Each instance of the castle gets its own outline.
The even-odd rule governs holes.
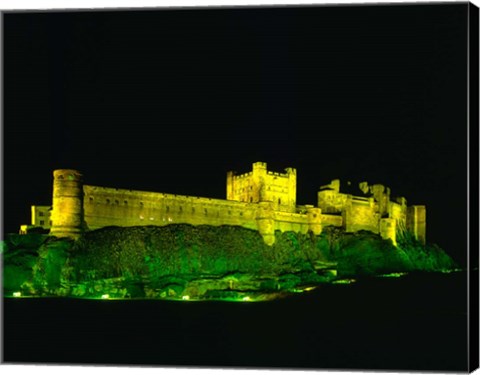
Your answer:
[[[140,226],[153,225],[162,226],[175,223],[182,223],[194,225],[232,225],[257,230],[269,246],[275,242],[275,231],[291,231],[319,235],[325,226],[341,227],[347,232],[366,230],[378,234],[396,244],[398,232],[409,232],[420,242],[425,243],[426,225],[426,207],[419,205],[407,206],[406,199],[402,197],[390,201],[390,189],[378,184],[370,185],[366,182],[359,183],[359,191],[363,196],[341,193],[339,180],[334,180],[329,184],[320,187],[317,205],[296,205],[296,168],[286,168],[284,173],[268,171],[266,163],[257,161],[250,172],[238,175],[232,172],[227,172],[226,200],[84,185],[81,173],[75,170],[63,169],[54,171],[52,206],[32,206],[32,225],[50,230],[50,234],[57,237],[78,238],[82,232],[109,226]],[[21,233],[27,232],[27,226],[22,226]]]

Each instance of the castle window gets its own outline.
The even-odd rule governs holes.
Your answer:
[[[115,200],[115,204],[117,204],[118,206],[119,202],[118,200],[117,200]]]
[[[179,210],[179,212],[182,213],[183,209],[180,205]]]
[[[166,206],[166,212],[169,212],[169,206]]]
[[[49,223],[50,227],[52,225],[52,221],[50,219]]]
[[[281,204],[281,198],[278,198],[278,204]]]
[[[142,202],[140,202],[140,207],[143,207],[144,205],[144,203]]]
[[[89,201],[92,202],[93,202],[93,197],[89,197]]]
[[[254,201],[253,200],[252,196],[251,198],[250,196],[250,202]]]
[[[44,220],[40,220],[40,225],[43,226],[44,224]]]
[[[127,200],[124,200],[124,205],[127,205],[128,204]]]
[[[207,215],[208,213],[207,209],[205,207],[204,212],[204,214]]]
[[[195,208],[192,208],[192,213],[195,213]]]
[[[39,216],[44,216],[44,212],[40,211],[39,214]]]
[[[243,216],[243,212],[240,212],[240,216]]]
[[[106,203],[109,204],[110,203],[110,199],[106,199]]]

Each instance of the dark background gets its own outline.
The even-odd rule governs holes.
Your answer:
[[[457,373],[475,370],[475,366],[468,367],[468,353],[474,356],[474,348],[466,346],[471,332],[467,328],[467,298],[457,291],[466,288],[466,272],[448,274],[411,274],[401,278],[365,279],[349,285],[325,284],[311,292],[272,301],[251,303],[206,301],[194,302],[151,300],[99,300],[56,298],[18,298],[4,300],[4,362],[66,363],[132,365],[194,366],[287,369],[292,368],[403,371],[416,371],[445,373],[451,371]]]
[[[51,205],[52,171],[58,168],[77,168],[83,173],[86,184],[220,198],[225,198],[226,171],[247,172],[254,161],[266,161],[270,170],[281,171],[289,165],[298,169],[297,203],[317,204],[317,188],[335,178],[389,185],[393,196],[406,196],[408,203],[427,205],[427,240],[438,244],[463,265],[466,261],[467,151],[467,3],[456,4],[377,6],[338,6],[148,10],[38,13],[8,13],[4,15],[4,52],[3,207],[5,232],[17,232],[20,224],[30,223],[30,204]]]

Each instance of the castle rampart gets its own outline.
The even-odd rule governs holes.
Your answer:
[[[256,229],[256,205],[240,202],[216,199],[168,194],[109,188],[85,185],[84,189],[85,195],[85,221],[89,229],[97,229],[108,225],[131,226],[154,225],[161,226],[176,223],[183,223],[195,225],[236,225],[251,229]]]
[[[44,228],[51,228],[51,235],[76,238],[85,230],[93,230],[108,226],[161,226],[178,223],[197,225],[231,225],[256,230],[262,235],[266,243],[272,245],[275,239],[275,231],[291,231],[319,235],[326,226],[342,227],[347,233],[365,230],[378,234],[396,244],[398,233],[408,232],[425,244],[426,222],[426,206],[407,206],[406,199],[401,197],[394,202],[390,200],[390,189],[378,184],[370,185],[366,182],[361,182],[358,187],[364,196],[341,193],[339,180],[333,180],[330,184],[322,186],[318,194],[318,206],[310,205],[296,206],[296,169],[287,167],[284,173],[268,171],[266,163],[258,162],[253,164],[252,171],[238,175],[233,172],[227,172],[227,200],[85,185],[81,174],[74,170],[54,170],[53,197],[53,208],[50,215],[49,206],[32,206],[32,224],[37,225],[45,216]]]

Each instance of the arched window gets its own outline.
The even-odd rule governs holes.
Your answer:
[[[278,198],[278,204],[281,204],[281,198]]]

